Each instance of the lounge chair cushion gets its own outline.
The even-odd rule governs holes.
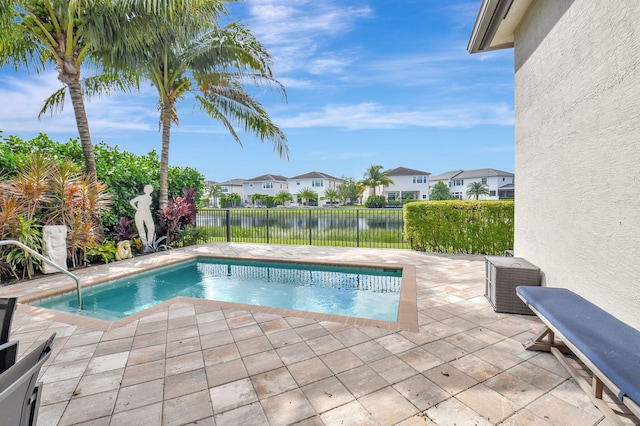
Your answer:
[[[620,388],[619,400],[626,396],[640,404],[640,331],[624,323],[592,303],[567,289],[557,288],[522,286],[515,290],[543,317],[547,320],[596,366],[608,378]]]

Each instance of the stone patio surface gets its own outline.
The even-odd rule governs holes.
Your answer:
[[[606,425],[610,424],[551,354],[525,351],[522,344],[542,327],[536,317],[495,313],[484,296],[484,259],[479,256],[436,255],[405,250],[215,243],[147,256],[76,271],[84,283],[167,263],[171,259],[197,254],[335,262],[411,265],[415,266],[417,305],[413,331],[397,327],[336,320],[303,312],[259,309],[248,306],[179,298],[113,324],[20,304],[14,318],[11,340],[19,340],[19,354],[24,354],[55,331],[54,351],[40,373],[44,384],[38,425],[324,425]],[[19,295],[22,301],[63,288],[76,288],[68,277],[57,275],[0,288],[0,296]]]

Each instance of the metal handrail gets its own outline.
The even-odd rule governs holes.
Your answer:
[[[0,246],[7,245],[15,245],[21,248],[32,255],[65,274],[71,278],[76,281],[78,302],[79,309],[83,309],[82,302],[82,292],[80,283],[79,278],[59,265],[37,252],[29,247],[18,241],[14,240],[4,240],[0,242]]]

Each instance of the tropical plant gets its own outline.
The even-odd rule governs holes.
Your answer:
[[[319,195],[310,188],[306,187],[300,190],[296,195],[299,200],[301,200],[306,201],[305,205],[309,206],[311,201],[313,200],[317,200]]]
[[[450,200],[451,198],[450,188],[442,181],[438,181],[431,190],[429,197],[430,200]]]
[[[253,194],[252,194],[250,198],[252,203],[255,205],[260,205],[264,204],[266,200],[265,199],[266,196],[263,194],[255,193]]]
[[[323,198],[329,201],[330,204],[333,205],[335,201],[339,200],[341,197],[341,195],[338,189],[332,188],[330,188],[325,190]]]
[[[92,243],[87,245],[86,256],[87,260],[91,263],[108,263],[112,262],[116,260],[116,255],[117,249],[114,241],[107,241],[101,244],[96,243]]]
[[[475,197],[475,200],[478,200],[480,196],[485,196],[489,195],[489,190],[488,186],[484,183],[480,181],[475,181],[477,182],[472,182],[467,185],[467,189],[466,194],[468,198]]]
[[[144,185],[151,184],[156,190],[159,186],[158,171],[160,167],[159,155],[154,151],[144,155],[139,155],[110,146],[101,141],[94,145],[98,180],[106,184],[113,201],[112,208],[102,213],[101,220],[103,228],[110,231],[115,227],[121,217],[133,218],[135,212],[128,201],[139,194]],[[49,159],[56,158],[68,159],[72,161],[76,172],[81,172],[83,165],[82,150],[77,140],[71,139],[64,143],[55,142],[45,135],[41,134],[30,140],[23,140],[14,136],[10,136],[0,139],[0,174],[8,179],[16,178],[21,164],[29,162],[35,151],[44,151]],[[193,168],[171,166],[169,170],[169,196],[180,196],[184,187],[194,187],[197,195],[201,194],[204,180],[204,176]],[[154,201],[153,211],[157,211],[157,196]],[[3,156],[5,152],[10,154]]]
[[[116,242],[125,241],[130,241],[134,239],[138,234],[136,230],[133,226],[133,220],[130,220],[122,216],[111,234]]]
[[[293,195],[288,192],[289,191],[283,190],[279,192],[273,197],[273,201],[277,204],[279,204],[283,205],[288,201],[293,201]]]
[[[210,198],[210,202],[214,208],[218,208],[219,206],[219,201],[220,197],[224,194],[222,190],[222,186],[218,184],[213,184],[208,187],[206,193]]]
[[[178,123],[177,103],[190,94],[200,92],[195,96],[201,109],[215,120],[219,120],[240,145],[241,141],[232,123],[241,124],[245,132],[251,132],[260,139],[272,142],[276,151],[284,158],[288,158],[288,147],[285,135],[272,121],[262,106],[245,88],[245,84],[265,85],[276,89],[286,96],[285,88],[273,78],[271,68],[271,57],[266,49],[246,27],[234,22],[219,28],[217,21],[221,14],[226,13],[222,2],[203,2],[201,6],[181,10],[174,10],[169,19],[151,19],[146,10],[139,10],[136,19],[123,20],[123,37],[141,37],[140,23],[144,31],[149,31],[148,22],[154,22],[153,32],[163,34],[159,39],[151,38],[144,49],[124,45],[116,46],[111,50],[108,59],[116,69],[126,69],[132,73],[139,73],[155,87],[159,95],[158,105],[162,138],[159,197],[160,209],[168,204],[168,177],[170,134],[171,126]]]
[[[92,35],[99,26],[101,31],[107,30],[101,27],[105,23],[95,19],[103,14],[97,12],[96,7],[105,2],[46,0],[7,0],[0,9],[0,39],[2,43],[0,50],[0,66],[12,62],[17,69],[22,66],[37,72],[42,71],[47,63],[53,63],[58,72],[58,78],[64,87],[52,95],[46,102],[39,115],[43,114],[48,110],[61,109],[64,102],[65,89],[69,90],[84,154],[86,172],[96,174],[95,161],[83,96],[100,93],[103,80],[100,76],[91,77],[88,82],[82,83],[81,69],[92,49]]]
[[[383,165],[372,165],[367,170],[361,183],[365,186],[371,188],[375,197],[376,193],[376,187],[392,184],[394,183],[387,172],[382,171]]]
[[[354,204],[361,197],[363,192],[365,188],[362,184],[351,177],[347,177],[343,176],[342,179],[343,180],[338,189],[340,195],[340,199],[346,204]]]
[[[226,206],[236,207],[240,204],[242,200],[239,194],[235,193],[230,193],[221,197],[221,203],[222,207],[228,207]]]
[[[207,231],[202,228],[194,226],[188,226],[178,232],[176,240],[181,242],[182,246],[186,246],[200,244],[198,243],[206,242],[208,235]]]
[[[373,196],[369,196],[365,204],[367,208],[379,208],[383,207],[386,203],[386,198],[382,195],[371,195]]]
[[[193,188],[184,188],[182,197],[174,197],[172,201],[167,206],[160,210],[159,219],[161,227],[167,239],[167,244],[171,245],[176,239],[179,233],[186,227],[195,225],[197,210]],[[153,238],[149,240],[154,241]]]

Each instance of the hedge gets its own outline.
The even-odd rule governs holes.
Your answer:
[[[514,222],[514,201],[460,201],[420,201],[405,204],[403,212],[405,237],[413,250],[446,253],[480,254],[489,255],[502,255],[504,251],[513,248]]]

